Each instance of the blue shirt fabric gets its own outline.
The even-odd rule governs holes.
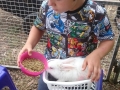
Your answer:
[[[55,12],[52,8],[52,7],[47,5],[48,0],[44,0],[41,6],[39,14],[35,20],[34,22],[34,26],[35,26],[40,30],[46,30],[48,37],[45,53],[45,55],[47,59],[56,58],[60,58],[62,59],[68,57],[81,56],[85,56],[89,54],[95,49],[97,48],[98,41],[108,40],[112,40],[114,38],[114,34],[113,34],[110,22],[106,13],[106,10],[101,6],[94,2],[90,0],[86,0],[82,7],[79,8],[74,11],[69,11],[59,14]]]

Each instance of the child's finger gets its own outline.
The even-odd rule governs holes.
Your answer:
[[[31,56],[32,54],[32,48],[28,48],[28,55]]]
[[[97,77],[99,72],[98,69],[99,68],[94,68],[94,71],[92,77],[92,81],[95,81]]]
[[[95,80],[96,83],[99,79],[101,74],[101,69],[98,69],[98,74]]]
[[[93,66],[91,66],[89,67],[88,65],[88,78],[90,78],[93,72]]]
[[[87,63],[85,59],[82,66],[82,70],[84,71],[86,69],[87,65]]]
[[[23,51],[22,49],[18,55],[17,61],[17,65],[20,66],[20,57],[22,53],[26,51],[26,49],[23,49]]]

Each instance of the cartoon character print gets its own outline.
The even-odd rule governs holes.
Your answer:
[[[36,19],[36,21],[34,23],[38,29],[40,26],[40,29],[44,29],[44,25],[42,21],[38,19]]]
[[[111,33],[111,29],[110,31],[111,27],[110,23],[108,19],[108,18],[105,17],[99,24],[98,22],[98,29],[100,27],[99,35],[100,34],[101,35],[105,35],[105,36],[110,34]]]
[[[80,19],[81,21],[85,21],[89,18],[87,18],[85,13],[84,15],[84,10],[83,12],[82,10],[77,13],[78,19],[77,17],[78,21]]]
[[[54,47],[56,46],[51,46],[51,47],[46,49],[45,53],[45,57],[48,59],[54,58],[58,58],[62,59],[66,58],[66,51],[62,49],[64,48]]]
[[[92,52],[97,46],[98,40],[98,39],[101,40],[112,39],[113,37],[113,35],[109,20],[108,19],[105,12],[106,12],[103,8],[92,1],[90,0],[88,0],[86,5],[79,11],[75,13],[72,13],[68,14],[67,12],[59,14],[54,11],[51,6],[48,6],[47,3],[41,5],[42,7],[40,12],[40,16],[35,20],[34,25],[40,29],[41,30],[46,30],[48,34],[48,38],[47,47],[45,51],[45,55],[47,59],[56,58],[65,58],[71,56],[85,56]],[[46,4],[48,7],[48,9],[45,8]],[[49,0],[45,0],[47,1]],[[94,20],[94,24],[93,22]],[[47,21],[44,21],[45,20]]]
[[[89,54],[96,48],[97,48],[97,44],[95,43],[88,43],[86,49],[86,53]]]
[[[99,13],[104,14],[105,12],[105,8],[101,7],[100,5],[96,5],[96,13]]]
[[[48,42],[55,46],[65,48],[65,38],[59,34],[57,34],[50,32],[52,33],[48,33]],[[49,45],[50,47],[52,46],[50,45]]]
[[[80,41],[76,38],[69,38],[68,41],[68,55],[73,56],[84,56],[85,54],[89,54],[90,53],[96,48],[97,48],[98,39],[97,38],[95,35],[92,35],[91,38],[89,37],[90,38],[88,42],[83,42],[85,43],[79,42]]]
[[[93,11],[94,10],[89,10],[88,15],[89,13],[89,22],[92,22],[94,20],[95,14]]]
[[[95,16],[95,10],[91,7],[89,6],[83,9],[84,10],[79,11],[77,16],[82,20],[80,21],[86,22],[84,21],[91,22],[94,20]]]
[[[66,57],[65,44],[65,38],[58,34],[51,32],[50,33],[49,31],[48,36],[47,48],[51,54],[51,57],[54,58],[65,58]]]
[[[84,39],[89,36],[89,34],[91,30],[90,26],[88,25],[86,24],[88,23],[80,24],[80,22],[71,22],[71,24],[70,28],[71,32],[69,33],[69,37],[78,38]]]
[[[53,18],[54,16],[55,21],[51,23],[51,25],[54,29],[54,27],[58,29],[62,34],[64,29],[64,24],[61,19],[60,16],[60,14],[54,13]]]
[[[62,58],[62,59],[66,57],[66,55],[65,51],[61,48],[57,48],[53,46],[52,47],[52,54],[51,52],[52,57],[57,58]]]
[[[68,45],[68,55],[71,56],[82,56],[86,53],[84,52],[86,48],[86,44],[80,42],[75,38],[69,38]]]
[[[34,22],[34,25],[41,30],[45,30],[46,26],[45,25],[45,21],[46,23],[45,18],[46,18],[45,9],[47,5],[46,6],[47,0],[44,0],[42,4],[41,5],[40,10],[39,8],[39,13],[36,18]]]
[[[87,19],[86,18],[87,22],[92,22],[94,20],[95,16],[95,9],[89,6],[87,6],[84,11],[84,13]]]
[[[76,48],[77,46],[78,40],[75,38],[68,38],[68,48]]]
[[[63,19],[67,17],[64,15],[59,14],[52,10],[48,10],[50,11],[47,13],[46,25],[47,27],[48,28],[54,31],[62,33],[64,32],[64,26],[65,28],[64,24],[63,20],[62,20]],[[62,18],[61,20],[61,16]]]
[[[71,23],[70,31],[71,29],[71,31],[68,35],[68,49],[69,47],[68,51],[68,55],[73,56],[82,56],[86,54],[87,53],[89,53],[96,48],[96,44],[98,43],[98,39],[97,39],[96,35],[92,34],[94,35],[90,35],[91,33],[90,34],[91,30],[91,27],[86,23],[79,24],[81,23],[79,22],[75,22]],[[88,43],[90,44],[87,44]]]
[[[44,22],[45,24],[45,18],[44,20],[45,16],[45,9],[44,11],[43,7],[41,7],[39,13],[39,14],[36,19],[34,23],[34,25],[38,28],[42,30],[46,28],[45,27]]]
[[[85,44],[87,43],[81,43],[81,49],[77,49],[79,50],[77,51],[76,56],[84,56],[86,54],[85,50],[87,45]]]
[[[93,33],[92,33],[88,40],[87,44],[85,45],[87,45],[86,50],[87,55],[88,54],[92,52],[95,48],[97,48],[98,39],[96,35]]]

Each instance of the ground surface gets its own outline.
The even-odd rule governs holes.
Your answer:
[[[22,28],[22,25],[23,19],[19,17],[14,16],[10,13],[4,11],[0,9],[0,64],[4,65],[17,66],[16,61],[17,60],[17,56],[20,50],[23,46],[24,45],[28,35],[25,34]],[[27,76],[20,71],[21,70],[14,69],[10,69],[9,72],[15,84],[18,89],[19,90],[36,90],[37,88],[38,82],[37,84],[38,80],[39,77],[31,77]],[[115,34],[115,39],[117,39],[118,35],[118,31],[116,27],[116,25],[114,21],[115,15],[116,17],[116,12],[117,6],[115,5],[110,6],[106,5],[105,7],[106,7],[108,14],[108,15],[110,19],[113,30]],[[107,74],[113,53],[114,49],[102,60],[102,66],[104,70],[105,75],[107,75]],[[120,84],[114,85],[109,82],[104,82],[103,85],[103,90],[120,90]],[[45,43],[43,40],[42,42],[38,42],[40,43],[36,46],[35,50],[39,51],[43,53],[44,51]],[[117,55],[117,59],[120,60],[120,49]]]

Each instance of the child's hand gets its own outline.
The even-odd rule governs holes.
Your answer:
[[[25,45],[19,53],[18,56],[17,60],[17,64],[19,67],[20,59],[20,55],[26,51],[28,51],[28,55],[31,55],[32,50],[32,46],[30,45]]]
[[[91,78],[92,82],[95,82],[99,80],[101,72],[101,62],[99,61],[101,61],[98,55],[92,54],[91,52],[91,54],[87,56],[84,62],[82,67],[84,71],[85,70],[87,66],[88,68],[88,78],[92,77]]]

